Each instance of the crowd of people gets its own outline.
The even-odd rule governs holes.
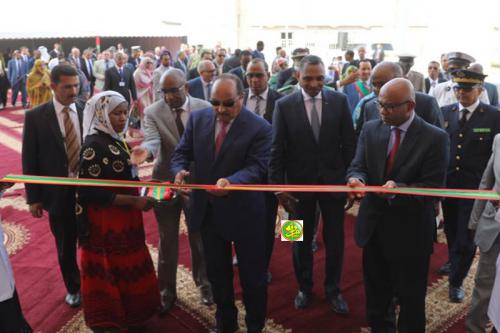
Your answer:
[[[262,332],[267,314],[267,288],[273,279],[270,266],[279,204],[292,220],[303,220],[303,241],[293,243],[293,265],[298,287],[293,306],[299,310],[310,308],[314,283],[313,260],[318,230],[322,230],[325,252],[324,295],[334,313],[349,315],[349,306],[343,296],[341,282],[344,254],[344,211],[359,200],[355,240],[362,249],[367,321],[373,332],[425,332],[425,304],[430,259],[441,215],[448,244],[449,260],[438,272],[449,277],[449,302],[464,302],[463,284],[479,246],[479,264],[466,325],[469,332],[484,332],[489,320],[499,328],[499,317],[488,304],[500,301],[500,286],[495,272],[500,250],[500,220],[497,201],[492,201],[363,192],[363,186],[379,186],[390,189],[404,187],[499,190],[495,175],[500,173],[499,149],[500,117],[497,87],[486,82],[482,66],[464,52],[449,52],[428,63],[428,78],[413,70],[414,55],[401,55],[398,62],[385,61],[380,51],[376,60],[367,58],[365,48],[345,52],[344,60],[335,58],[330,65],[304,47],[293,50],[290,59],[283,48],[276,48],[276,58],[265,60],[263,42],[259,41],[254,50],[196,49],[184,46],[173,54],[161,46],[146,52],[134,45],[129,53],[121,44],[98,53],[73,47],[67,59],[58,43],[50,53],[39,51],[32,60],[25,49],[15,50],[3,71],[12,89],[12,106],[21,90],[23,107],[32,106],[25,116],[22,153],[23,173],[34,175],[138,181],[138,167],[145,162],[154,162],[153,181],[215,185],[211,190],[178,189],[169,200],[157,201],[130,188],[73,187],[26,184],[26,195],[32,217],[40,218],[46,210],[56,243],[61,272],[67,290],[66,303],[74,308],[83,305],[86,324],[95,332],[139,331],[151,315],[168,313],[175,303],[180,218],[183,211],[188,225],[193,277],[204,305],[217,305],[214,332],[236,332],[239,328],[233,287],[233,264],[239,268],[247,332]],[[350,185],[353,193],[313,193],[226,191],[230,184],[267,184],[278,185]],[[142,211],[154,209],[160,237],[157,276],[145,242]],[[0,303],[0,316],[22,319],[9,321],[12,333],[26,328],[12,282]],[[131,148],[126,136],[142,137],[142,143]],[[77,239],[81,252],[77,265]]]

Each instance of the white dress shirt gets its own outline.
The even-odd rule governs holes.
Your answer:
[[[201,81],[203,86],[204,96],[205,96],[205,100],[210,100],[210,97],[208,91],[208,86],[209,84],[212,85],[212,81],[208,82],[208,83],[203,80],[203,78],[201,78]]]
[[[185,103],[179,108],[183,110],[181,114],[180,113],[181,119],[181,121],[184,127],[186,127],[189,116],[191,111],[190,104],[189,96],[186,96],[186,98]],[[175,120],[176,114],[175,110],[172,110],[174,117]]]
[[[266,90],[259,95],[261,97],[259,105],[260,110],[258,115],[262,116],[265,112],[266,110],[267,100],[269,89],[270,88],[266,88]],[[249,94],[247,99],[246,108],[255,113],[255,109],[257,101],[257,100],[251,89],[249,89]]]
[[[388,157],[395,143],[396,137],[396,135],[394,130],[395,128],[399,128],[401,132],[400,135],[400,141],[399,145],[400,147],[402,143],[411,124],[415,117],[415,113],[413,110],[412,114],[409,119],[402,124],[398,126],[391,126],[391,133],[388,146],[387,149],[387,155]]]
[[[301,87],[301,90],[303,97],[307,115],[310,125],[311,123],[311,116],[313,105],[312,103],[313,101],[312,97],[305,92]],[[314,100],[319,119],[319,124],[321,127],[322,113],[322,92],[319,93],[319,94],[314,97]]]
[[[462,119],[463,115],[463,114],[462,110],[466,109],[470,112],[467,115],[467,119],[468,121],[471,117],[473,113],[477,108],[480,102],[479,98],[476,102],[471,105],[467,107],[462,106],[460,103],[458,105],[460,114],[459,115],[459,119]]]
[[[64,118],[63,109],[66,107],[60,103],[53,97],[53,102],[61,133],[64,139],[66,134],[65,133]],[[73,123],[74,128],[77,135],[77,139],[81,147],[81,134],[78,115],[76,108],[76,105],[73,103],[69,106],[70,110],[69,114],[70,118]],[[77,176],[70,171],[68,166],[69,177],[73,177]]]

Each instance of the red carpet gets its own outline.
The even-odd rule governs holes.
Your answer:
[[[21,186],[17,186],[5,195],[0,202],[0,210],[2,221],[6,226],[8,248],[15,251],[11,258],[14,269],[17,287],[25,315],[36,332],[79,332],[83,329],[80,312],[69,308],[64,303],[65,292],[58,266],[53,238],[49,230],[47,218],[35,219],[30,216],[25,205]],[[277,239],[271,266],[273,281],[269,287],[268,318],[273,321],[268,323],[268,332],[365,332],[366,322],[364,318],[364,294],[361,269],[361,250],[356,247],[353,240],[354,217],[349,214],[345,221],[346,237],[345,262],[342,284],[344,296],[349,304],[351,312],[348,316],[333,315],[324,298],[323,285],[324,249],[320,240],[320,249],[315,256],[315,278],[314,297],[311,307],[306,310],[298,311],[293,308],[293,301],[297,288],[293,270],[291,254],[291,244]],[[156,317],[148,324],[147,332],[205,332],[207,327],[213,324],[212,311],[198,304],[196,292],[189,274],[190,256],[186,234],[181,234],[180,239],[180,257],[179,264],[185,266],[179,270],[179,306],[163,318]],[[461,332],[465,331],[461,318],[465,310],[465,306],[454,307],[447,302],[444,291],[447,282],[441,279],[434,273],[446,259],[445,244],[437,244],[431,262],[428,304],[428,332]],[[21,172],[20,154],[23,113],[19,110],[0,111],[0,175]],[[158,240],[156,222],[151,212],[145,215],[145,225],[148,242],[155,247]],[[142,172],[147,175],[150,168],[144,168]],[[238,298],[241,299],[241,292],[238,286]]]

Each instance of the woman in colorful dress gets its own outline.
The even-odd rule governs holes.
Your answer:
[[[146,245],[143,225],[142,212],[151,209],[154,204],[154,199],[138,196],[137,188],[91,187],[81,187],[78,191],[77,211],[81,252],[82,282],[81,288],[85,322],[95,332],[116,332],[139,329],[156,311],[160,303],[159,289],[153,263]],[[137,169],[130,164],[130,148],[124,139],[128,121],[128,104],[121,94],[111,91],[106,91],[96,95],[89,100],[84,111],[84,143],[81,151],[80,178],[88,178],[122,180],[138,180]]]
[[[153,59],[147,56],[142,59],[142,60],[139,66],[135,71],[133,75],[137,91],[138,111],[140,116],[140,120],[141,128],[143,127],[144,115],[144,109],[153,103],[154,99],[153,82],[153,74],[155,67],[155,63]],[[136,135],[132,131],[132,136],[143,136],[143,133],[139,133]]]
[[[27,81],[27,90],[30,102],[32,107],[48,102],[52,99],[52,93],[50,85],[50,75],[43,60],[39,59],[36,60],[32,69],[28,76]]]

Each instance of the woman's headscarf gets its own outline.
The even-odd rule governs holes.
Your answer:
[[[41,59],[47,63],[50,61],[50,53],[49,55],[47,48],[45,46],[44,46],[37,47],[41,54]]]
[[[148,69],[147,66],[150,63],[154,65],[155,63],[155,61],[150,57],[144,57],[141,61],[139,65],[139,69],[144,73],[149,76],[152,76],[153,70],[154,72],[154,66],[152,69]]]
[[[40,77],[44,75],[44,74],[48,74],[48,71],[45,65],[45,62],[41,59],[39,59],[35,61],[32,69],[30,73],[30,75],[40,76]]]
[[[87,101],[83,116],[83,139],[88,135],[97,133],[97,129],[108,134],[118,140],[122,140],[128,126],[128,122],[124,129],[120,133],[116,133],[112,126],[108,115],[119,105],[127,102],[121,94],[114,91],[105,91],[95,95]]]

